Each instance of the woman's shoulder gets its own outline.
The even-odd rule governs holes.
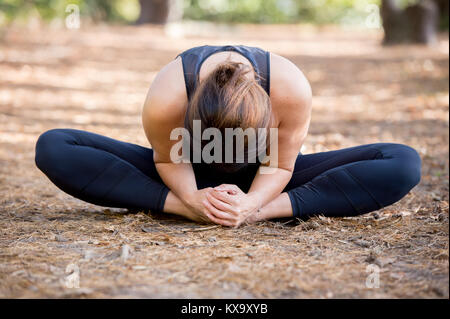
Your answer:
[[[163,67],[158,73],[152,82],[150,86],[144,106],[144,110],[153,114],[159,117],[158,114],[168,120],[173,119],[177,120],[181,114],[184,114],[187,102],[187,96],[185,88],[182,65],[181,58],[179,57]]]
[[[273,89],[289,89],[295,91],[305,89],[304,85],[310,85],[306,77],[303,73],[301,69],[293,62],[287,58],[272,52],[270,54],[270,60],[271,69],[270,67],[271,85],[271,94]]]
[[[280,55],[271,52],[270,55],[271,64],[270,73],[271,81],[270,96],[273,104],[282,104],[281,102],[291,101],[295,104],[296,100],[309,100],[312,94],[310,85],[308,80],[300,68],[290,60]]]
[[[270,98],[274,111],[281,117],[286,116],[290,116],[297,111],[301,112],[304,107],[310,107],[311,103],[312,95],[311,87],[307,78],[296,64],[288,59],[280,55],[274,53],[270,53]]]
[[[187,104],[187,98],[186,91],[184,84],[183,72],[181,62],[181,58],[177,58],[165,66],[159,71],[149,88],[142,113],[144,127],[149,125],[154,126],[157,122],[157,126],[174,127],[180,126],[183,122]]]

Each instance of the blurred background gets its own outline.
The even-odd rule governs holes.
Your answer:
[[[366,20],[368,11],[381,5],[391,11],[409,11],[417,15],[425,15],[436,7],[439,12],[433,19],[437,19],[441,29],[448,29],[448,1],[442,0],[423,1],[415,0],[314,0],[182,0],[70,0],[41,0],[37,1],[21,0],[1,0],[0,5],[1,14],[0,18],[1,24],[7,24],[13,21],[26,21],[31,18],[40,19],[50,22],[55,23],[64,19],[71,6],[77,6],[82,17],[96,22],[102,21],[120,23],[156,23],[163,24],[171,21],[184,20],[195,20],[234,23],[298,23],[362,25]],[[421,22],[417,18],[416,23]]]
[[[448,297],[449,85],[449,1],[441,0],[57,0],[0,0],[0,251],[0,297],[44,297],[79,296],[63,287],[59,281],[68,263],[78,260],[90,249],[101,257],[82,259],[82,285],[90,289],[80,293],[88,296],[209,297],[249,298],[256,297],[326,297]],[[256,46],[288,58],[304,72],[313,89],[313,114],[308,136],[302,150],[304,154],[380,142],[404,143],[415,148],[423,159],[422,182],[402,201],[372,215],[330,222],[320,219],[312,220],[311,233],[296,227],[270,240],[263,235],[281,230],[278,226],[249,227],[231,235],[218,229],[215,241],[207,241],[201,232],[169,239],[141,231],[141,223],[163,223],[146,215],[115,215],[109,210],[82,202],[58,190],[34,165],[34,146],[39,135],[46,130],[63,127],[86,130],[149,147],[141,123],[141,110],[149,87],[159,70],[185,49],[205,45],[242,44]],[[360,288],[365,281],[365,255],[370,246],[345,245],[350,233],[373,243],[381,249],[369,255],[391,260],[384,268],[383,287],[379,290]],[[135,250],[127,265],[141,271],[130,271],[110,259],[124,242]],[[214,257],[239,255],[252,239],[262,244],[261,249],[250,250],[253,257]],[[168,223],[162,232],[176,231],[176,227]]]
[[[368,26],[374,28],[379,27],[380,15],[385,19],[385,27],[390,33],[392,29],[403,29],[403,37],[398,36],[395,40],[399,42],[413,40],[413,36],[407,36],[408,30],[416,34],[416,41],[420,41],[418,34],[423,33],[432,33],[435,25],[441,30],[448,30],[449,24],[448,12],[449,8],[449,2],[445,0],[289,0],[145,0],[40,0],[36,1],[22,0],[1,0],[0,5],[0,25],[8,25],[12,23],[28,23],[35,20],[48,22],[53,25],[60,25],[70,12],[86,21],[125,24],[142,24],[149,23],[164,24],[177,21],[210,21],[224,23],[242,23],[277,24],[282,23],[333,24],[352,26]]]

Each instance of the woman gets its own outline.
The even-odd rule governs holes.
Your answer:
[[[311,114],[311,88],[306,78],[296,66],[285,58],[258,48],[243,46],[202,46],[185,51],[160,71],[149,90],[142,115],[144,130],[151,144],[151,149],[83,131],[68,129],[53,129],[41,135],[36,146],[36,164],[60,189],[82,200],[99,205],[115,207],[146,209],[181,215],[198,222],[204,221],[234,227],[247,223],[274,218],[291,217],[305,218],[318,214],[329,216],[354,216],[376,210],[400,200],[420,181],[421,159],[415,150],[406,145],[389,143],[368,144],[339,150],[303,155],[299,151],[307,135]],[[275,167],[269,162],[238,161],[234,155],[232,163],[209,162],[189,163],[183,161],[175,163],[171,152],[178,140],[171,139],[172,130],[183,127],[193,134],[194,121],[200,121],[202,132],[212,127],[222,132],[228,128],[277,128],[277,162]],[[263,167],[275,168],[270,174],[262,174]],[[249,139],[245,139],[245,151],[249,152]]]

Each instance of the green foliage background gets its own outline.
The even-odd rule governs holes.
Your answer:
[[[381,0],[178,0],[183,7],[183,19],[192,20],[205,20],[229,23],[298,23],[333,24],[362,24],[369,14],[368,4],[380,4]],[[138,0],[37,0],[33,1],[27,0],[0,0],[0,25],[9,23],[13,21],[25,22],[31,17],[37,17],[46,21],[63,18],[66,14],[65,9],[68,4],[75,4],[79,6],[81,15],[94,21],[102,21],[120,23],[132,23],[139,17],[140,6]],[[405,6],[419,0],[398,0],[400,5]]]
[[[243,0],[218,0],[214,1],[202,0],[185,0],[184,5],[184,16],[196,20],[212,20],[222,22],[240,22],[263,23],[296,23],[300,22],[315,23],[357,23],[364,19],[369,14],[366,10],[368,4],[379,4],[380,0]]]
[[[46,21],[63,18],[66,14],[66,7],[70,4],[75,4],[79,7],[81,16],[90,18],[95,21],[122,22],[131,22],[138,17],[140,8],[138,0],[36,0],[32,1],[28,0],[0,0],[0,22],[25,21],[31,17],[37,17]]]

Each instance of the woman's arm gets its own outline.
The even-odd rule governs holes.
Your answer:
[[[195,219],[205,219],[204,210],[202,201],[205,197],[205,190],[198,191],[194,174],[191,163],[174,163],[171,158],[170,153],[173,145],[177,143],[176,139],[171,141],[170,136],[173,129],[184,127],[184,116],[186,109],[187,100],[183,77],[180,73],[181,67],[181,62],[179,59],[170,63],[161,70],[154,80],[149,90],[142,113],[142,120],[145,133],[152,147],[154,156],[155,165],[159,175],[163,181],[178,199],[179,199],[197,215]],[[186,216],[180,212],[173,212]]]
[[[311,118],[311,110],[312,94],[310,86],[308,82],[301,72],[297,69],[299,73],[291,75],[290,83],[284,85],[284,90],[273,94],[275,103],[274,109],[279,111],[278,142],[278,159],[277,163],[267,163],[275,168],[268,174],[264,174],[265,166],[260,167],[254,179],[248,194],[251,199],[261,207],[267,204],[280,194],[291,179],[297,157],[300,150],[306,138]]]

